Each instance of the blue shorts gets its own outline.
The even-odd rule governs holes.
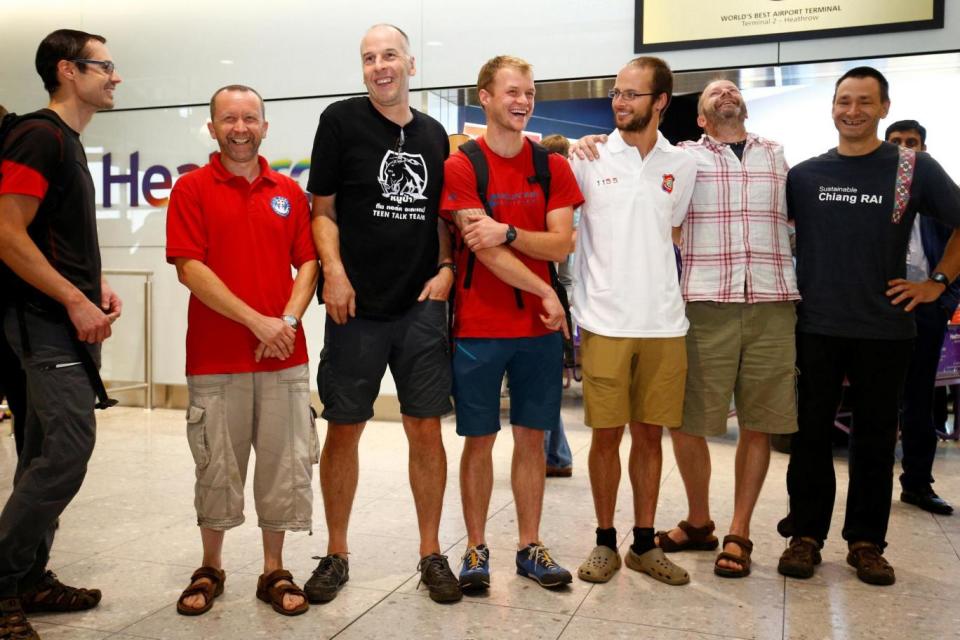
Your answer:
[[[559,423],[562,388],[562,337],[559,332],[531,338],[464,338],[455,340],[453,360],[453,391],[457,423],[457,433],[462,436],[481,436],[493,434],[500,430],[500,391],[504,373],[508,375],[510,398],[510,424],[547,431],[554,431]]]

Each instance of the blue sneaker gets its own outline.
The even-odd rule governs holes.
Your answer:
[[[551,557],[547,548],[540,543],[532,544],[517,552],[516,558],[517,574],[537,581],[541,586],[549,588],[562,586],[573,582],[570,572],[556,564]]]
[[[489,549],[484,543],[473,547],[468,547],[463,556],[459,579],[460,588],[464,591],[476,591],[488,589],[490,584],[489,559]]]

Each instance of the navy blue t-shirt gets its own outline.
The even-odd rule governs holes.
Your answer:
[[[885,294],[889,280],[906,277],[906,254],[914,218],[919,212],[933,217],[951,228],[960,227],[960,189],[931,156],[922,152],[918,153],[908,207],[898,222],[894,221],[896,179],[899,154],[897,146],[884,142],[875,151],[863,156],[842,156],[834,149],[798,164],[788,172],[787,185],[788,216],[796,222],[798,284],[802,299],[798,309],[798,331],[832,336],[874,339],[908,339],[916,335],[913,315],[904,311],[905,302],[894,307]]]

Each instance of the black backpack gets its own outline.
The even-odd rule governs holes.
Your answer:
[[[487,191],[489,184],[489,171],[485,156],[476,140],[469,140],[459,147],[471,163],[476,177],[478,195],[488,216],[494,217],[492,208],[487,199]],[[527,178],[528,184],[538,184],[543,192],[545,209],[549,202],[551,175],[549,167],[549,150],[527,138],[532,150],[534,169],[534,175]],[[547,261],[549,266],[550,282],[563,308],[568,327],[572,333],[573,328],[568,297],[565,289],[559,281],[556,267],[553,261]],[[573,367],[575,363],[575,353],[572,339],[564,338],[563,351],[564,367]],[[476,258],[474,252],[469,252],[467,259],[466,271],[464,275],[463,288],[470,289],[474,266]],[[516,288],[514,290],[516,305],[519,310],[525,308],[520,290]],[[464,250],[462,240],[460,249]]]
[[[6,306],[12,303],[16,308],[23,344],[24,351],[29,353],[30,347],[24,315],[24,308],[29,285],[10,270],[4,262],[0,261],[0,318],[2,318]],[[117,400],[109,398],[103,382],[96,365],[88,350],[80,343],[71,327],[70,331],[78,356],[97,395],[96,408],[105,409],[117,404]],[[21,123],[28,120],[45,120],[59,127],[60,123],[56,117],[42,111],[38,111],[19,116],[13,113],[6,114],[0,121],[0,153],[5,148],[7,138],[12,130]],[[46,199],[51,198],[58,199],[62,197],[62,187],[54,181],[50,186]],[[49,317],[68,323],[70,322],[65,310],[59,309],[55,312],[44,309]],[[0,329],[0,340],[6,341],[4,332]],[[0,183],[4,178],[0,172]]]

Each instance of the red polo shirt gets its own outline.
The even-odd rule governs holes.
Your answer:
[[[317,258],[310,231],[309,209],[304,192],[294,180],[270,169],[265,159],[260,157],[260,174],[252,183],[227,171],[221,162],[219,153],[213,153],[208,164],[179,178],[172,191],[167,212],[167,261],[173,264],[174,258],[196,259],[208,266],[236,296],[263,315],[281,317],[292,291],[294,278],[291,269]],[[274,371],[305,363],[307,359],[304,331],[297,331],[294,354],[289,359],[264,358],[258,364],[253,357],[259,341],[246,327],[214,311],[192,295],[189,302],[186,361],[186,375]]]

